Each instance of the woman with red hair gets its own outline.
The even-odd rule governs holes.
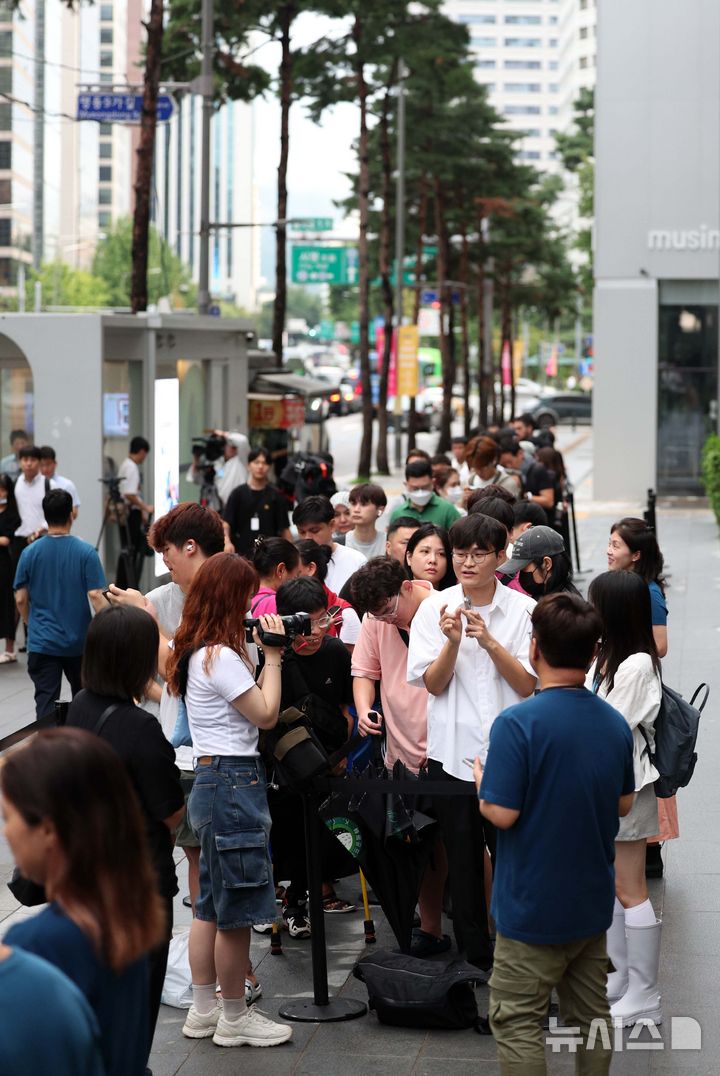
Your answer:
[[[245,973],[248,966],[251,924],[276,918],[272,865],[268,848],[271,822],[267,802],[265,771],[258,750],[258,730],[271,728],[277,723],[281,692],[280,661],[282,648],[264,645],[265,664],[256,684],[253,664],[247,649],[243,622],[258,584],[254,567],[240,555],[222,553],[210,557],[198,570],[191,585],[166,667],[169,690],[184,697],[193,744],[196,779],[188,803],[188,820],[200,839],[200,890],[190,934],[189,951],[194,998],[182,1032],[188,1038],[211,1037],[220,1046],[275,1046],[290,1039],[291,1028],[269,1020],[245,1002]],[[276,614],[259,617],[264,630],[284,635],[283,621]],[[221,1009],[216,1002],[216,980],[224,997]]]

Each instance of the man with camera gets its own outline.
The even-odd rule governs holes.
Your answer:
[[[249,440],[243,433],[223,431],[215,429],[211,431],[209,438],[194,438],[193,453],[193,460],[187,475],[187,480],[201,486],[208,485],[210,478],[214,485],[214,498],[201,492],[202,502],[205,506],[221,510],[226,504],[233,490],[247,481],[248,471],[247,467],[249,447]]]

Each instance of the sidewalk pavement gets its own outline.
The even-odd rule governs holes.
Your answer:
[[[666,681],[688,697],[701,680],[710,682],[711,696],[703,718],[698,745],[699,760],[693,783],[678,796],[682,839],[665,845],[665,878],[649,883],[656,912],[664,920],[660,979],[665,1021],[655,1042],[644,1032],[640,1043],[624,1032],[611,1071],[624,1076],[714,1076],[720,1072],[720,1023],[717,1019],[717,991],[720,986],[720,791],[715,768],[720,757],[720,729],[715,721],[720,683],[714,668],[720,642],[720,541],[712,514],[700,505],[661,506],[658,515],[659,542],[665,554],[669,578],[669,654],[664,663]],[[294,1024],[292,1041],[283,1047],[255,1051],[251,1057],[215,1047],[210,1040],[186,1040],[181,1033],[184,1012],[162,1007],[150,1062],[155,1076],[203,1076],[235,1072],[243,1065],[251,1066],[256,1076],[294,1074],[346,1076],[393,1072],[393,1076],[489,1076],[498,1072],[494,1041],[470,1031],[448,1032],[406,1030],[381,1026],[373,1014],[345,1023],[320,1025]],[[268,938],[253,934],[252,958],[264,990],[258,1006],[273,1018],[286,998],[312,997],[310,942],[284,939],[284,956],[270,957]],[[344,898],[359,902],[356,914],[325,916],[330,992],[365,999],[365,988],[350,975],[354,963],[365,951],[358,879],[346,879],[337,886]],[[588,482],[578,474],[578,521],[583,571],[578,580],[582,588],[606,566],[604,556],[610,524],[624,514],[640,514],[642,505],[603,505],[590,503]],[[0,736],[32,719],[32,692],[22,663],[0,668]],[[18,907],[6,888],[0,885],[0,936],[17,916],[34,913]],[[186,930],[191,916],[180,900],[187,891],[185,863],[179,862],[180,893],[175,902],[176,930]],[[701,1025],[702,1049],[681,1049],[688,1026],[672,1018],[690,1017]],[[567,1049],[554,1053],[547,1049],[549,1072],[570,1073],[575,1059]],[[379,946],[393,947],[392,937],[379,908],[373,907]],[[0,882],[9,878],[11,863],[8,848],[0,838]],[[478,988],[479,1010],[486,1013],[488,988]],[[589,443],[578,448],[578,470]]]

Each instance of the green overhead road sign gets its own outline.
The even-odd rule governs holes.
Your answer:
[[[293,229],[298,230],[315,232],[319,232],[332,230],[334,222],[332,218],[309,217],[307,218],[293,218],[288,222]]]
[[[291,279],[293,283],[304,284],[324,283],[338,285],[351,285],[358,283],[358,256],[356,248],[340,247],[326,247],[306,245],[293,245],[291,252]]]

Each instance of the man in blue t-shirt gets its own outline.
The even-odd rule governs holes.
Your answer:
[[[97,551],[89,544],[71,535],[73,505],[71,494],[57,488],[49,492],[41,502],[49,533],[25,548],[19,560],[14,583],[17,608],[27,628],[28,670],[35,687],[36,715],[38,719],[52,714],[61,687],[62,673],[66,674],[73,696],[81,688],[80,669],[86,633],[92,616],[91,607],[98,612],[106,604],[102,591],[107,584]]]
[[[498,830],[492,909],[498,931],[490,987],[490,1022],[497,1045],[501,1073],[535,1076],[546,1072],[542,1023],[553,987],[557,989],[565,1024],[581,1030],[575,1041],[581,1052],[581,1072],[599,1076],[608,1072],[612,1055],[609,1009],[606,992],[607,961],[606,932],[612,921],[614,898],[614,843],[620,818],[631,810],[634,789],[632,733],[622,715],[583,686],[602,628],[597,612],[578,596],[559,592],[543,599],[533,611],[530,660],[539,678],[539,694],[502,712],[492,726],[485,769],[477,759],[474,765],[481,812]]]

